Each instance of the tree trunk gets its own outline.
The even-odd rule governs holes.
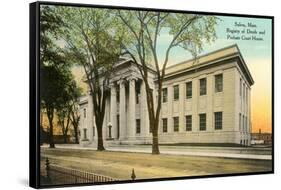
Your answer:
[[[158,122],[156,121],[152,121],[154,122],[150,122],[152,126],[152,137],[153,135],[152,139],[153,137],[152,142],[152,154],[160,154],[159,146],[158,137]]]
[[[96,120],[97,129],[98,139],[97,150],[100,151],[104,151],[105,149],[103,143],[102,128],[102,126],[103,122],[98,122],[100,121]]]
[[[49,148],[55,148],[55,146],[53,136],[53,121],[51,120],[53,120],[51,116],[48,114],[49,128],[50,126],[49,135]]]
[[[75,141],[76,144],[79,144],[78,131],[78,127],[76,126],[74,126],[74,129]]]
[[[76,119],[74,112],[71,112],[71,116],[72,118],[70,120],[72,124],[74,130],[75,144],[79,144],[78,129],[79,121],[79,117],[78,115]]]
[[[67,141],[67,133],[66,133],[62,136],[64,136],[64,142],[66,145]]]
[[[65,145],[67,142],[68,144],[67,137],[68,132],[69,122],[67,122],[67,126],[65,127],[63,135],[64,137],[64,141]]]
[[[155,114],[155,105],[153,96],[153,92],[151,91],[149,85],[148,87],[148,82],[145,83],[146,85],[147,103],[149,119],[149,126],[152,130],[152,154],[160,154],[158,139],[158,128],[159,118],[157,115],[157,110]],[[159,105],[158,107],[157,105],[157,109],[160,109]],[[146,80],[148,79],[143,79]],[[155,115],[156,113],[156,117]]]

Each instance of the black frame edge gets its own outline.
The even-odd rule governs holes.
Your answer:
[[[37,99],[38,85],[37,81],[38,75],[38,71],[37,67],[39,58],[38,55],[38,50],[39,46],[38,37],[39,33],[38,26],[39,9],[38,11],[39,3],[35,2],[29,4],[29,51],[30,49],[29,56],[29,186],[35,188],[39,188],[40,186],[39,178],[40,174],[40,167],[39,163],[40,159],[39,154],[40,156],[40,146],[39,142],[40,132],[40,127],[38,127],[38,97]]]
[[[65,2],[45,1],[37,1],[39,4],[44,5],[64,6],[81,7],[97,8],[114,9],[132,10],[141,11],[152,11],[165,12],[184,13],[196,14],[209,15],[229,16],[243,17],[260,18],[270,19],[274,17],[275,16],[267,15],[259,15],[247,14],[229,13],[217,12],[199,11],[195,11],[180,9],[159,8],[141,7],[119,6],[121,5],[100,4],[96,4],[78,3]]]

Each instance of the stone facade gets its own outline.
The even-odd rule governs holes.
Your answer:
[[[166,74],[163,85],[163,93],[161,115],[159,123],[159,143],[167,144],[170,143],[224,143],[250,145],[251,123],[251,87],[254,82],[239,50],[236,44],[199,57],[195,60],[190,60],[177,64],[171,66],[166,69]],[[152,135],[149,129],[149,122],[146,101],[146,96],[145,87],[142,81],[141,76],[135,64],[129,60],[121,60],[115,67],[114,75],[110,80],[111,93],[109,98],[106,103],[106,111],[104,119],[103,135],[105,145],[110,143],[117,144],[150,144]],[[81,116],[80,125],[81,139],[80,141],[82,145],[94,145],[97,141],[97,134],[94,122],[93,107],[90,96],[81,97],[80,106]],[[149,77],[149,82],[154,92],[154,98],[157,99],[157,94],[155,88],[156,82],[155,71],[150,68]]]

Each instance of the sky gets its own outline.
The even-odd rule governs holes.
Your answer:
[[[272,46],[271,33],[272,35],[271,26],[271,19],[238,17],[222,16],[218,16],[218,23],[216,27],[216,31],[217,39],[210,44],[204,43],[203,50],[199,55],[201,55],[235,44],[237,44],[255,82],[255,83],[251,88],[251,100],[252,128],[252,132],[258,132],[260,128],[262,132],[271,132],[272,126],[271,116],[272,112],[271,97],[272,86],[271,81],[272,76],[271,69],[272,62],[271,51]],[[191,54],[179,47],[171,49],[168,65],[172,65],[192,58]],[[164,60],[165,51],[172,38],[173,37],[169,35],[167,30],[163,30],[159,37],[157,45],[157,54],[158,52],[160,62]],[[80,77],[83,72],[82,68],[76,68],[73,70],[75,75]],[[247,34],[247,29],[251,30],[252,34]],[[256,30],[257,34],[253,34],[254,30]],[[86,87],[84,83],[83,85],[84,89]],[[242,33],[243,29],[246,33]]]

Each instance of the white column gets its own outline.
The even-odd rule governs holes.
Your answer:
[[[206,111],[206,131],[215,131],[214,126],[214,108],[213,104],[214,100],[213,101],[214,95],[215,86],[214,81],[214,75],[209,75],[206,77],[207,81],[207,88]]]
[[[112,136],[115,139],[117,139],[117,112],[116,103],[117,105],[116,96],[116,88],[114,84],[112,84],[111,87],[111,91],[110,108],[110,122],[112,126],[111,128]]]
[[[180,83],[179,86],[179,132],[184,132],[186,131],[185,118],[185,100],[186,96],[185,91],[185,83]]]
[[[135,108],[136,104],[136,100],[135,83],[135,79],[131,79],[129,83],[129,124],[128,129],[129,137],[135,137],[136,123],[135,112],[136,112]]]
[[[200,88],[199,87],[200,83],[199,85],[199,80],[198,78],[194,78],[196,79],[192,80],[192,131],[198,132],[199,130],[199,117],[198,113],[199,91]],[[196,140],[198,140],[197,138]]]
[[[174,113],[173,104],[174,99],[173,94],[173,87],[174,86],[170,85],[167,87],[168,95],[167,99],[168,101],[168,111],[167,115],[168,121],[168,133],[174,133],[174,126],[173,111]]]
[[[120,138],[121,140],[125,138],[126,134],[126,104],[125,82],[126,81],[122,80],[119,82],[120,88],[120,101],[119,105],[120,107],[119,111],[120,123]]]
[[[141,134],[146,137],[150,136],[149,135],[149,118],[147,105],[146,90],[144,81],[142,81],[141,86],[141,106],[142,110],[141,115]]]

